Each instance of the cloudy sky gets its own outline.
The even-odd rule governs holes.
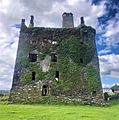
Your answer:
[[[29,22],[29,17],[30,15],[34,15],[35,19],[35,26],[39,26],[39,27],[43,26],[48,27],[61,27],[62,25],[62,20],[61,16],[63,12],[71,12],[74,14],[74,18],[75,26],[78,26],[80,22],[79,20],[81,16],[84,16],[86,25],[94,27],[97,31],[96,40],[97,49],[100,62],[101,79],[103,87],[107,87],[111,86],[116,83],[119,84],[119,1],[117,0],[0,0],[0,89],[5,89],[3,90],[9,89],[11,88],[13,72],[14,71],[14,67],[16,54],[18,43],[18,39],[20,27],[20,23],[22,18],[26,18],[26,23],[28,26]]]

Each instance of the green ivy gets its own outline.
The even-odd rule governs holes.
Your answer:
[[[21,81],[19,81],[23,83],[26,84],[30,83],[32,78],[31,73],[30,71],[25,71],[21,73]]]
[[[90,62],[94,54],[93,50],[94,52],[94,50],[91,40],[84,41],[84,44],[81,44],[80,39],[80,38],[72,36],[73,37],[71,37],[68,39],[62,41],[59,47],[58,53],[62,55],[62,56],[66,55],[65,56],[70,58],[71,60],[79,65],[83,65],[82,64],[81,62],[80,64],[80,59],[82,58],[84,62],[83,63],[85,65]]]
[[[22,72],[21,79],[24,81],[22,82],[26,81],[25,83],[31,82],[31,72],[34,71],[36,72],[36,81],[40,80],[44,80],[44,79],[53,81],[52,82],[51,84],[52,92],[56,91],[54,92],[57,94],[59,94],[63,92],[65,93],[72,92],[80,92],[84,90],[83,87],[82,89],[83,84],[89,93],[96,89],[100,84],[97,78],[98,78],[98,74],[93,66],[89,66],[87,65],[91,60],[94,54],[94,50],[92,41],[89,39],[82,44],[81,45],[80,39],[79,37],[75,37],[73,36],[68,39],[62,40],[55,50],[55,51],[58,55],[58,62],[51,62],[50,68],[48,72],[43,72],[39,64],[36,63],[38,62],[33,63],[29,62],[30,61],[26,58],[22,58],[21,63],[28,71],[26,72],[27,71]],[[47,48],[39,52],[43,52],[38,54],[38,59],[40,60],[44,60],[45,56],[48,54],[50,55],[51,52],[55,52],[48,48],[47,46]],[[56,71],[59,71],[60,75],[59,77],[59,81],[56,81],[55,78]],[[83,75],[84,69],[85,67],[85,72],[87,73],[87,77],[84,81]],[[82,63],[80,62],[80,58],[83,58],[84,62]]]
[[[87,87],[89,91],[93,91],[97,89],[97,87],[98,89],[100,85],[100,81],[98,79],[98,74],[96,69],[92,66],[87,66],[87,72],[88,74],[87,78],[88,82],[87,80],[88,84],[87,82]]]

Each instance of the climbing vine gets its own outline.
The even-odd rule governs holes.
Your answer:
[[[99,86],[99,81],[97,80],[98,76],[98,75],[94,67],[93,66],[89,66],[88,64],[91,60],[94,54],[94,50],[92,41],[91,40],[87,38],[87,39],[82,45],[81,40],[81,38],[73,36],[70,37],[70,38],[62,40],[58,46],[55,49],[56,54],[57,52],[58,58],[57,62],[51,62],[50,67],[50,68],[47,72],[43,72],[41,67],[40,64],[41,61],[44,60],[47,55],[50,55],[51,52],[54,52],[53,49],[47,48],[43,50],[38,53],[38,61],[34,63],[29,62],[28,58],[22,58],[21,63],[21,65],[26,67],[27,70],[23,70],[22,73],[21,78],[23,82],[27,83],[31,82],[31,72],[34,71],[36,72],[36,81],[43,80],[47,80],[52,81],[51,83],[52,93],[57,94],[61,93],[66,93],[76,92],[78,93],[84,91],[83,87],[82,89],[83,84],[89,93],[94,90]],[[82,78],[84,77],[82,70],[84,67],[87,74],[86,79]],[[56,71],[59,71],[59,80],[56,81],[55,77]],[[83,62],[80,61],[81,57],[83,60]]]

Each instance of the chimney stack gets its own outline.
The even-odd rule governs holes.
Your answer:
[[[34,27],[34,16],[31,15],[30,18],[31,16],[29,27]]]
[[[63,19],[62,23],[62,27],[65,28],[73,28],[74,27],[73,14],[71,13],[65,13],[67,12],[63,13],[62,18]]]

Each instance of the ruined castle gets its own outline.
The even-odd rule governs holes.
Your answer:
[[[34,102],[39,101],[48,95],[47,99],[53,96],[54,98],[60,97],[64,97],[83,98],[84,96],[88,98],[94,98],[98,97],[98,98],[102,96],[102,90],[100,77],[99,70],[99,63],[96,49],[95,38],[96,30],[91,27],[85,25],[84,19],[82,16],[80,26],[74,27],[73,14],[71,13],[63,13],[62,18],[62,28],[54,28],[34,27],[34,16],[31,16],[30,23],[28,27],[25,24],[25,19],[22,19],[21,24],[21,28],[20,32],[19,41],[15,66],[12,86],[10,94],[10,101],[17,102]]]

